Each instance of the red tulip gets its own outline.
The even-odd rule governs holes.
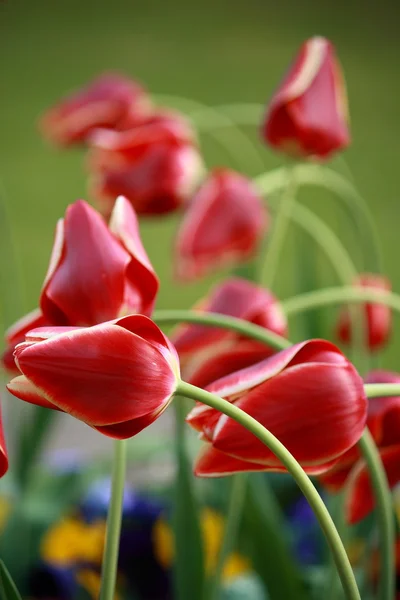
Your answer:
[[[108,213],[114,198],[120,194],[126,196],[139,214],[160,214],[170,212],[185,204],[196,186],[202,171],[202,164],[198,150],[194,143],[194,134],[188,123],[184,119],[165,114],[157,118],[153,115],[147,123],[123,132],[107,130],[97,130],[91,137],[92,150],[88,167],[92,170],[91,190],[93,195],[104,208],[104,212]]]
[[[268,222],[267,215],[261,199],[249,180],[236,172],[226,169],[215,169],[195,195],[181,223],[176,245],[176,275],[183,280],[189,280],[201,277],[210,272],[222,267],[247,260],[255,253],[257,246],[266,230]]]
[[[8,468],[8,457],[5,440],[3,429],[2,419],[1,414],[1,410],[0,413],[0,477],[1,477],[7,472]]]
[[[93,325],[130,313],[151,314],[158,289],[158,281],[140,240],[137,219],[131,206],[125,198],[121,197],[117,199],[108,227],[100,215],[84,201],[78,201],[68,207],[65,218],[60,220],[57,226],[54,246],[47,274],[43,286],[40,299],[40,311],[34,311],[15,324],[9,331],[6,338],[9,346],[2,360],[10,366],[11,348],[23,340],[26,332],[33,328],[44,325],[65,326],[82,326]]]
[[[364,305],[362,314],[366,329],[367,343],[368,347],[371,351],[378,350],[387,344],[391,332],[392,316],[391,309],[386,305],[375,302],[369,302]],[[387,291],[391,291],[391,282],[385,277],[380,275],[368,274],[360,274],[354,282],[354,287],[369,288],[374,288],[378,290]],[[351,316],[347,308],[341,312],[337,326],[337,336],[342,343],[349,344],[352,338]]]
[[[244,338],[237,333],[219,328],[188,324],[179,327],[172,339],[179,355],[184,378],[192,384],[203,388],[210,383],[226,375],[255,363],[273,354],[274,350],[258,342]],[[231,278],[214,288],[209,296],[201,301],[195,308],[203,312],[222,314],[238,318],[254,323],[282,336],[287,334],[287,321],[278,301],[270,292],[244,279]]]
[[[117,129],[124,129],[130,127],[149,112],[151,103],[146,91],[136,82],[116,74],[105,74],[90,82],[87,86],[65,98],[45,113],[40,122],[40,127],[44,136],[59,145],[65,146],[86,141],[87,137],[97,127],[109,127]]]
[[[325,159],[335,152],[344,149],[349,143],[347,95],[342,71],[331,42],[322,37],[313,37],[305,42],[286,76],[271,100],[263,125],[263,137],[274,148],[292,155]]]
[[[50,327],[33,330],[26,335],[26,342],[17,345],[15,352],[15,360],[22,374],[11,381],[7,387],[13,395],[30,403],[68,413],[107,436],[120,439],[131,437],[149,425],[167,408],[175,392],[179,378],[179,364],[176,351],[168,340],[151,320],[141,315],[132,315],[91,327],[78,329]]]
[[[310,340],[290,347],[254,365],[226,376],[209,385],[206,389],[230,401],[260,422],[280,440],[299,462],[307,473],[315,475],[327,471],[350,448],[358,441],[362,434],[366,418],[367,403],[362,380],[353,366],[332,343],[322,340]],[[285,471],[284,467],[271,451],[254,436],[233,420],[206,406],[198,404],[187,417],[189,424],[200,432],[202,439],[208,443],[198,459],[195,468],[195,475],[206,477],[215,477],[242,471]]]
[[[350,523],[356,523],[365,517],[373,510],[375,503],[374,494],[371,488],[368,472],[357,448],[354,447],[341,457],[340,461],[329,471],[320,478],[321,483],[330,491],[341,490],[346,483],[347,486],[346,517]],[[385,397],[368,399],[368,406],[367,425],[379,450],[388,477],[389,485],[393,487],[400,482],[400,397]],[[400,375],[386,371],[372,371],[365,379],[366,383],[400,383]]]

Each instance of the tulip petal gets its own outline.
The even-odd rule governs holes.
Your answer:
[[[194,308],[198,310],[211,313],[216,313],[243,319],[257,324],[273,331],[279,335],[285,335],[287,330],[287,322],[279,303],[275,297],[267,290],[244,279],[233,277],[214,287],[209,297],[198,303]],[[218,328],[192,324],[179,326],[172,338],[175,346],[181,357],[187,353],[191,353],[205,347],[210,346],[221,340],[234,339],[240,336],[229,331]]]
[[[225,398],[247,391],[275,376],[286,368],[297,364],[314,362],[330,364],[334,363],[346,365],[347,361],[338,348],[329,342],[317,339],[302,342],[285,349],[258,363],[228,375],[218,380],[207,386],[207,390]]]
[[[26,333],[32,329],[47,324],[47,320],[39,309],[36,309],[20,319],[7,330],[5,335],[7,346],[1,358],[3,364],[7,371],[12,372],[18,371],[17,367],[14,360],[14,351],[16,344],[24,342]]]
[[[195,195],[181,223],[176,244],[176,272],[179,279],[189,280],[204,276],[207,273],[227,264],[248,259],[252,255],[268,224],[267,215],[260,198],[249,180],[233,171],[220,169],[213,172]]]
[[[8,468],[8,457],[5,440],[2,421],[1,410],[0,413],[0,477],[1,477],[7,472]]]
[[[31,382],[25,376],[21,375],[11,380],[7,385],[8,391],[16,397],[29,403],[54,410],[61,410],[45,397],[41,391]]]
[[[232,349],[218,352],[212,356],[207,357],[203,352],[204,359],[196,357],[186,365],[184,372],[184,378],[193,385],[203,388],[227,375],[257,363],[272,355],[275,351],[262,344],[251,342],[239,342],[234,345]]]
[[[91,425],[107,425],[137,418],[161,409],[168,403],[176,388],[177,378],[172,369],[158,350],[151,344],[123,328],[111,323],[106,323],[90,328],[80,329],[55,336],[39,343],[16,349],[16,355],[19,367],[23,374],[49,398],[56,406]]]
[[[143,338],[149,343],[153,345],[164,357],[167,362],[169,362],[175,373],[179,378],[179,358],[175,348],[167,337],[162,332],[159,328],[151,319],[144,315],[128,315],[127,317],[123,317],[114,321],[115,324],[126,329],[139,337]]]
[[[366,420],[366,401],[362,381],[352,365],[304,363],[286,369],[277,376],[269,379],[236,401],[235,405],[257,420],[279,439],[303,466],[316,466],[334,460],[355,444],[361,436]],[[239,424],[224,415],[219,420],[212,435],[213,444],[216,448],[240,459],[269,464],[277,464],[277,460],[263,444]]]
[[[345,509],[346,519],[349,524],[356,524],[367,516],[375,508],[375,496],[370,481],[369,473],[364,461],[360,461],[356,466],[350,476],[348,484]],[[380,450],[381,459],[386,472],[390,488],[393,488],[400,480],[400,443]]]
[[[50,266],[41,297],[41,307],[44,313],[52,322],[62,325],[91,325],[114,318],[118,314],[124,299],[124,290],[125,272],[130,260],[128,254],[110,232],[101,216],[84,201],[78,201],[68,207],[63,227],[63,238],[62,251],[60,239],[56,242]]]
[[[138,418],[123,422],[105,426],[93,427],[102,434],[115,439],[126,439],[134,436],[153,423],[168,406],[168,403],[164,405],[162,410]]]
[[[127,278],[134,293],[132,297],[138,297],[140,302],[139,307],[137,302],[129,302],[129,297],[125,299],[125,304],[129,312],[139,312],[143,314],[150,315],[154,306],[155,300],[159,285],[159,281],[155,273],[141,241],[138,222],[136,215],[132,206],[126,198],[121,196],[117,198],[112,214],[109,226],[110,230],[121,243],[131,257],[131,261],[127,269]]]
[[[185,420],[191,427],[197,431],[202,432],[205,427],[209,426],[210,422],[214,424],[216,419],[217,420],[221,417],[221,413],[215,409],[203,404],[197,401],[195,406],[188,414]]]
[[[205,444],[196,460],[194,468],[194,474],[199,477],[205,477],[212,478],[231,475],[238,472],[269,471],[269,468],[263,465],[240,460],[213,448],[212,444]]]

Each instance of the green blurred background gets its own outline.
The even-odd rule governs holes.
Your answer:
[[[7,326],[24,311],[35,307],[50,253],[56,220],[62,215],[67,204],[80,197],[86,198],[86,178],[83,165],[84,154],[81,150],[56,151],[41,140],[35,125],[38,115],[66,92],[81,85],[104,70],[117,70],[139,79],[154,93],[180,95],[210,104],[237,102],[266,103],[301,42],[314,34],[326,35],[335,43],[347,77],[354,142],[345,155],[358,185],[373,210],[384,246],[385,268],[396,290],[399,286],[397,255],[398,231],[398,156],[400,89],[398,82],[398,59],[399,55],[397,2],[378,3],[355,0],[348,2],[248,0],[244,1],[204,0],[200,2],[181,1],[65,0],[3,0],[0,4],[1,118],[1,194],[7,205],[24,291],[21,303],[15,293],[14,271],[6,224],[2,216],[1,230],[3,323]],[[171,285],[171,248],[177,217],[143,222],[142,228],[145,244],[163,283],[158,307],[187,307],[209,286],[211,279],[189,286]],[[353,232],[343,224],[328,193],[309,191],[301,193],[301,200],[313,207],[350,240]],[[301,266],[289,267],[291,245],[288,241],[275,290],[283,297],[294,292],[302,277]],[[202,139],[208,164],[234,164],[210,142]],[[281,164],[281,159],[260,146],[267,169]],[[392,345],[387,356],[387,366],[397,368],[398,343]],[[322,260],[322,284],[336,282],[327,266]],[[248,127],[248,133],[256,141],[257,131]]]

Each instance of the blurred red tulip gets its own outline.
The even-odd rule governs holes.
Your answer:
[[[368,347],[371,351],[378,350],[387,344],[391,332],[392,318],[391,309],[386,305],[375,302],[369,302],[363,305],[363,317],[366,329],[366,340]],[[354,287],[371,288],[384,291],[391,291],[391,284],[388,278],[380,275],[370,274],[360,274],[353,283]],[[352,329],[350,311],[346,308],[341,312],[337,326],[337,334],[338,338],[342,343],[349,344],[352,339]]]
[[[192,324],[180,325],[172,338],[179,355],[183,374],[186,381],[203,388],[210,383],[228,374],[258,362],[272,355],[275,351],[258,342],[245,338],[234,332],[218,328]],[[201,301],[195,308],[197,311],[221,314],[238,318],[254,323],[282,336],[287,335],[287,321],[278,301],[269,291],[244,279],[231,278],[214,287],[209,296]]]
[[[139,214],[161,214],[173,211],[186,203],[197,185],[203,170],[201,158],[195,143],[195,136],[188,122],[182,117],[177,117],[172,113],[164,113],[160,115],[151,115],[145,123],[129,130],[120,132],[100,128],[92,134],[90,142],[93,148],[89,156],[89,168],[92,174],[90,185],[92,195],[97,199],[105,214],[109,213],[114,198],[121,194],[127,197]]]
[[[2,421],[1,410],[0,413],[0,478],[7,472],[8,468],[8,457],[5,440]]]
[[[81,199],[68,207],[64,218],[58,222],[53,250],[40,298],[40,311],[34,311],[16,323],[5,335],[8,346],[3,358],[4,366],[12,367],[11,352],[16,343],[22,342],[27,331],[43,325],[66,326],[82,326],[93,325],[131,313],[151,314],[158,289],[158,280],[140,240],[137,218],[129,202],[120,196],[115,203],[109,226],[95,210]]]
[[[268,221],[266,210],[263,206],[262,200],[247,178],[233,171],[226,169],[214,169],[197,192],[188,208],[179,229],[176,246],[176,274],[179,279],[189,280],[201,277],[218,268],[245,261],[255,253],[257,246],[267,229]]]
[[[329,157],[333,153],[343,149],[351,142],[348,127],[348,112],[346,88],[342,71],[331,42],[322,37],[312,37],[303,44],[293,64],[271,100],[263,125],[263,137],[274,148],[291,155],[306,157],[312,156],[322,159]]]
[[[14,396],[33,404],[65,412],[81,420],[105,435],[120,439],[131,437],[149,425],[166,409],[173,397],[179,378],[179,363],[176,351],[168,340],[151,320],[141,315],[132,315],[91,327],[76,329],[72,327],[62,328],[55,327],[39,328],[28,333],[25,341],[16,347],[15,358],[22,375],[13,379],[6,387]]]
[[[322,340],[310,340],[290,347],[259,363],[226,376],[210,384],[206,389],[230,401],[261,423],[283,443],[299,462],[307,473],[315,475],[326,471],[350,448],[360,439],[365,425],[367,406],[362,380],[353,366],[332,343]],[[204,477],[216,477],[242,471],[286,471],[284,467],[271,451],[254,436],[235,421],[204,405],[198,404],[187,417],[188,423],[201,433],[201,438],[208,443],[195,464],[195,474]]]
[[[349,523],[356,523],[369,514],[374,509],[375,501],[368,474],[357,447],[354,447],[341,457],[340,461],[329,471],[320,477],[321,483],[331,492],[338,491],[347,485],[346,517]],[[380,452],[383,463],[385,467],[390,487],[400,482],[400,397],[384,397],[368,399],[368,406],[367,425]],[[400,374],[379,370],[370,373],[365,379],[365,383],[400,383]]]
[[[84,142],[94,129],[100,127],[109,127],[117,129],[124,129],[130,127],[143,117],[150,111],[151,103],[149,96],[142,86],[136,82],[120,75],[111,73],[102,75],[91,82],[86,86],[63,99],[44,114],[39,123],[43,135],[56,144],[63,146]]]

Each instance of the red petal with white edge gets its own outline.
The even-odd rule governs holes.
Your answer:
[[[268,291],[244,279],[238,278],[231,278],[213,288],[209,297],[200,302],[195,308],[204,312],[221,314],[243,319],[260,325],[280,335],[285,335],[287,328],[287,323],[276,298]],[[237,338],[238,334],[233,333],[228,330],[200,325],[189,324],[178,327],[172,339],[180,355],[186,354],[208,346],[219,340]]]
[[[368,515],[375,508],[375,495],[371,486],[369,474],[364,461],[360,461],[354,469],[349,479],[347,493],[345,509],[346,519],[349,524],[353,524],[357,523]],[[386,448],[381,449],[380,454],[386,473],[390,488],[394,487],[400,480],[400,444]]]
[[[106,323],[89,328],[76,330],[52,337],[47,340],[16,350],[17,360],[22,373],[49,398],[56,406],[91,425],[108,425],[141,417],[163,408],[169,401],[176,388],[177,378],[169,364],[154,346],[123,328],[111,323]]]
[[[239,341],[234,345],[233,349],[221,352],[203,361],[198,366],[193,368],[191,373],[187,379],[188,382],[198,387],[204,388],[213,382],[231,373],[255,364],[272,355],[275,351],[262,344],[251,342],[243,342]],[[195,357],[192,362],[196,362]],[[189,361],[189,370],[191,366]]]
[[[338,364],[348,365],[347,360],[336,346],[324,340],[320,340],[316,339],[302,342],[294,345],[273,355],[265,360],[246,368],[228,375],[218,380],[207,386],[207,390],[225,398],[246,392],[254,387],[275,376],[287,367],[303,363]]]
[[[141,241],[138,222],[135,212],[130,202],[124,197],[120,195],[117,199],[112,212],[109,226],[110,230],[121,243],[131,256],[131,261],[127,269],[127,280],[134,292],[133,297],[138,297],[140,301],[139,306],[137,302],[129,302],[129,289],[125,301],[127,312],[139,312],[142,314],[150,315],[153,309],[157,292],[159,287],[159,281],[155,273]]]
[[[206,444],[201,450],[196,460],[194,468],[194,474],[199,477],[218,477],[231,475],[231,474],[240,472],[263,471],[269,471],[269,468],[264,465],[239,460],[213,448],[211,444]]]
[[[13,379],[7,384],[7,388],[10,393],[16,397],[29,403],[46,408],[57,410],[61,410],[51,402],[51,401],[44,397],[43,393],[30,382],[26,377],[22,375]]]
[[[93,427],[98,431],[104,435],[117,439],[126,439],[134,436],[153,423],[169,405],[167,403],[161,411],[155,411],[154,413],[135,419],[107,426]]]
[[[1,410],[0,412],[0,477],[1,477],[7,472],[8,468],[8,457],[5,440],[2,422]]]
[[[92,325],[115,318],[119,314],[124,301],[125,272],[130,261],[129,255],[109,231],[102,217],[84,201],[78,201],[68,207],[63,228],[63,241],[56,240],[53,256],[41,297],[41,306],[43,313],[51,322],[61,325]]]
[[[321,475],[319,478],[320,483],[330,492],[334,492],[338,491],[343,488],[354,466],[354,461],[348,465],[341,468],[335,468]],[[340,466],[340,458],[338,463]]]
[[[47,326],[45,327],[39,327],[28,331],[25,337],[27,343],[42,341],[59,334],[73,331],[83,328],[78,327],[68,326]]]
[[[7,330],[5,335],[6,341],[9,345],[4,352],[1,359],[4,366],[11,373],[19,371],[14,360],[14,353],[15,345],[24,341],[26,333],[32,329],[47,324],[46,320],[39,309],[36,309],[20,319]]]
[[[153,321],[144,315],[128,315],[127,317],[123,317],[114,321],[115,324],[123,328],[144,339],[151,344],[163,355],[165,359],[171,366],[178,377],[179,377],[179,358],[175,348],[170,341]]]
[[[334,460],[350,448],[360,439],[366,422],[367,402],[364,392],[362,379],[350,363],[344,365],[305,363],[289,368],[268,380],[236,401],[235,405],[257,420],[279,439],[303,466],[314,466]],[[240,459],[270,464],[278,461],[262,443],[240,425],[224,415],[218,422],[213,434],[213,446]]]
[[[372,398],[368,400],[368,419],[367,424],[374,438],[378,445],[383,447],[397,444],[400,439],[400,396]],[[400,374],[393,372],[382,370],[376,370],[370,372],[364,379],[366,383],[400,383]]]

